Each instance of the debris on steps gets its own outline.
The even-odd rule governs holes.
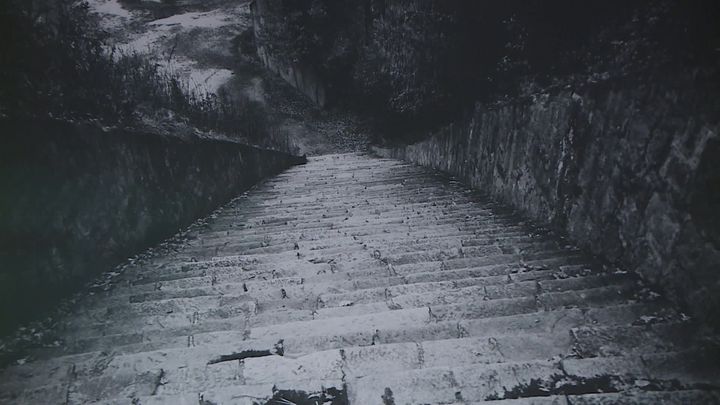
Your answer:
[[[54,345],[39,344],[0,373],[0,403],[51,403],[62,397],[67,403],[150,404],[344,405],[349,404],[592,404],[719,403],[720,376],[717,339],[645,286],[631,273],[602,263],[540,229],[522,223],[515,214],[447,179],[406,163],[356,154],[318,156],[261,184],[202,221],[176,243],[113,275],[112,283],[72,302],[42,335],[53,336]]]

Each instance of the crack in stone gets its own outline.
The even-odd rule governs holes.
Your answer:
[[[77,377],[76,365],[73,363],[68,369],[68,382],[65,395],[65,405],[69,405],[70,403],[72,390],[74,385],[74,383]]]
[[[418,360],[419,366],[420,368],[424,367],[425,361],[425,352],[421,342],[416,342],[417,349],[418,353]]]

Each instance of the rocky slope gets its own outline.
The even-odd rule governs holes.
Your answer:
[[[321,111],[294,91],[279,78],[261,68],[255,56],[241,53],[238,42],[240,36],[252,27],[248,2],[222,1],[205,4],[181,4],[159,17],[152,6],[132,5],[114,0],[91,0],[89,4],[99,17],[102,25],[119,51],[140,53],[156,61],[162,68],[183,78],[190,90],[200,93],[221,94],[230,98],[242,98],[257,104],[269,118],[271,125],[269,139],[256,141],[264,145],[286,150],[296,154],[316,154],[337,151],[351,151],[365,148],[368,141],[362,122],[352,115],[337,111]]]

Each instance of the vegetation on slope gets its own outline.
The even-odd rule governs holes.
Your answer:
[[[400,125],[412,124],[420,128],[452,120],[478,100],[490,102],[531,94],[539,89],[628,76],[667,78],[677,74],[720,64],[720,30],[716,22],[720,6],[712,0],[685,2],[674,0],[611,1],[601,2],[514,0],[499,2],[456,0],[262,0],[265,5],[259,39],[274,55],[295,63],[313,65],[327,79],[338,100],[359,100],[359,106],[372,109],[373,114]]]
[[[218,95],[192,91],[178,77],[159,68],[156,64],[137,54],[121,54],[108,45],[100,30],[96,26],[86,3],[69,0],[47,0],[37,1],[12,0],[2,10],[0,17],[0,29],[3,40],[0,46],[0,61],[3,67],[0,73],[0,117],[19,119],[51,118],[67,120],[97,120],[106,125],[126,126],[139,121],[145,116],[162,112],[176,120],[206,130],[216,130],[226,134],[258,138],[264,135],[267,126],[265,115],[260,106],[247,99],[222,93]]]

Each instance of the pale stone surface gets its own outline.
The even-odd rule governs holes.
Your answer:
[[[160,254],[125,271],[109,291],[86,297],[57,329],[61,347],[31,351],[22,364],[15,364],[0,372],[0,403],[13,403],[196,404],[265,404],[271,397],[288,398],[300,391],[330,394],[332,388],[344,391],[350,404],[529,404],[682,403],[717,399],[717,366],[697,339],[697,331],[665,303],[644,301],[631,274],[607,272],[589,257],[537,230],[523,225],[496,204],[478,198],[459,185],[408,164],[356,154],[320,156],[264,182],[189,230],[178,251]]]

